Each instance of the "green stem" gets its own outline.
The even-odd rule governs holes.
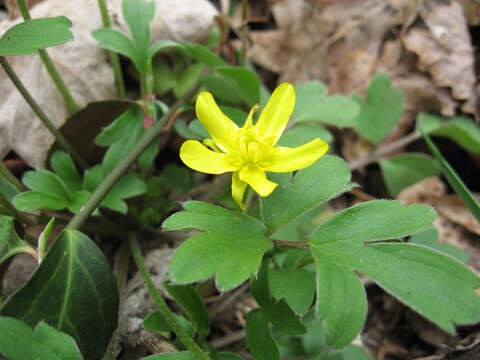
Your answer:
[[[0,177],[3,177],[19,191],[24,191],[28,189],[10,172],[10,170],[2,163],[4,162],[0,162]]]
[[[129,243],[132,254],[136,264],[149,291],[151,296],[170,327],[185,346],[198,360],[208,360],[211,358],[206,354],[205,354],[199,346],[186,332],[181,326],[176,319],[173,312],[168,307],[164,300],[154,285],[146,268],[136,236],[134,233],[129,233]]]
[[[272,242],[275,246],[280,247],[294,248],[309,249],[310,247],[310,245],[309,244],[304,242],[284,241],[279,240],[271,239]]]
[[[22,223],[34,225],[38,224],[37,223],[37,221],[35,217],[29,215],[22,212],[18,210],[5,198],[3,194],[0,193],[0,206],[4,208],[7,212],[15,218]]]
[[[117,90],[117,94],[120,99],[125,98],[125,90],[122,71],[118,54],[112,51],[108,51],[109,56],[112,67],[114,72],[116,88]],[[106,4],[105,0],[98,0],[98,4],[99,6],[102,19],[103,26],[110,29],[111,25]]]
[[[70,113],[75,113],[80,109],[59,74],[47,52],[43,49],[39,49],[38,52],[44,64],[52,79],[63,98]],[[24,0],[17,0],[17,3],[20,9],[22,15],[25,21],[31,20],[31,16]]]
[[[80,211],[76,213],[67,226],[67,229],[79,229],[119,179],[145,150],[164,130],[164,125],[168,120],[177,110],[185,102],[197,91],[199,84],[198,82],[174,104],[153,126],[144,133],[126,156],[117,164],[92,193]]]
[[[242,0],[242,18],[241,39],[241,48],[240,59],[239,66],[244,67],[246,63],[247,40],[248,12],[248,0]]]
[[[8,63],[4,56],[0,56],[0,63],[11,80],[18,90],[22,95],[31,108],[47,128],[53,135],[60,146],[66,151],[70,153],[79,166],[84,169],[89,167],[84,159],[80,155],[70,144],[64,136],[60,132],[51,121],[30,94]]]

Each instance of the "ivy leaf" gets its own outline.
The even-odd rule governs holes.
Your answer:
[[[321,158],[311,166],[298,172],[294,178],[292,183],[279,185],[269,197],[263,198],[261,200],[262,217],[269,230],[274,229],[281,225],[291,221],[301,215],[317,207],[322,203],[350,189],[353,185],[349,183],[351,176],[348,166],[341,158],[326,155]]]
[[[163,224],[163,228],[167,230],[197,229],[203,232],[187,239],[177,250],[172,259],[170,266],[170,274],[173,281],[177,283],[189,283],[204,280],[216,274],[216,283],[219,290],[224,291],[234,288],[258,271],[263,254],[272,247],[272,243],[266,238],[267,230],[263,224],[255,218],[217,206],[197,201],[190,201],[183,204],[185,211],[178,212],[169,217]]]
[[[246,321],[246,343],[254,360],[280,360],[280,355],[278,347],[270,331],[268,322],[263,313],[258,309],[254,309],[247,314]]]
[[[81,360],[83,359],[73,338],[66,334],[60,332],[42,321],[37,324],[33,329],[21,321],[10,317],[0,317],[0,333],[9,335],[0,337],[0,353],[12,360]]]
[[[31,253],[34,249],[27,245],[17,234],[14,228],[13,221],[14,223],[14,218],[8,216],[0,215],[0,264],[12,256],[21,252]]]
[[[391,87],[390,78],[384,74],[377,74],[372,80],[368,88],[365,103],[358,100],[361,107],[360,113],[356,119],[356,129],[358,133],[376,145],[385,136],[390,132],[399,120],[402,115],[404,110],[403,95],[399,87]]]
[[[379,164],[381,168],[384,179],[390,194],[395,197],[404,189],[409,186],[421,181],[425,178],[439,174],[441,170],[437,163],[432,157],[422,154],[409,153],[407,154],[403,154],[390,159],[381,160]]]
[[[73,35],[69,29],[72,25],[71,21],[67,18],[63,16],[57,17],[27,20],[12,27],[6,31],[0,39],[0,56],[17,55],[35,53],[37,50],[61,44],[73,40]]]
[[[100,359],[105,351],[111,336],[117,325],[118,305],[119,300],[116,280],[104,255],[92,241],[85,235],[77,231],[67,230],[61,234],[50,248],[44,259],[28,281],[7,300],[1,310],[2,315],[16,318],[32,326],[43,320],[55,328],[72,336],[77,343],[85,359]]]
[[[270,291],[270,286],[268,280],[268,262],[264,262],[256,278],[252,278],[251,283],[251,293],[260,306],[262,313],[276,328],[285,333],[291,335],[298,335],[306,332],[305,328],[298,316],[294,313],[285,300],[276,301]]]
[[[480,286],[480,280],[465,266],[452,258],[422,246],[403,243],[379,243],[378,241],[401,238],[429,227],[435,218],[435,213],[431,208],[421,205],[403,206],[401,202],[380,200],[363,203],[340,212],[322,225],[311,237],[309,241],[315,261],[319,270],[318,281],[321,281],[322,268],[326,263],[333,271],[337,265],[344,274],[356,270],[369,276],[384,289],[446,331],[453,332],[455,324],[466,324],[476,322],[480,317],[480,298],[474,290]],[[334,346],[341,346],[349,340],[343,337],[338,343],[334,333],[325,335],[332,340]],[[341,300],[333,289],[328,300],[333,303]],[[325,315],[325,321],[335,322],[335,311]],[[361,301],[358,291],[351,290],[348,295]],[[358,311],[347,316],[352,323],[359,315]],[[350,341],[356,336],[351,332]],[[330,304],[330,312],[335,307]],[[345,318],[340,321],[346,323]]]

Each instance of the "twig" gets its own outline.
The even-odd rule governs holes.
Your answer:
[[[272,239],[271,240],[275,246],[279,247],[298,248],[305,249],[309,249],[310,247],[310,245],[308,243],[302,242],[284,241]]]
[[[9,77],[10,79],[21,94],[34,112],[55,138],[59,145],[66,151],[71,154],[76,163],[83,169],[88,168],[88,165],[79,153],[75,150],[47,116],[38,104],[33,98],[8,63],[5,57],[0,56],[0,63]]]
[[[80,109],[65,84],[63,80],[59,74],[52,61],[45,49],[39,49],[38,52],[40,56],[42,61],[56,86],[63,98],[70,113],[75,113]],[[25,21],[31,20],[31,16],[24,0],[17,0],[17,3],[20,9],[22,15]]]

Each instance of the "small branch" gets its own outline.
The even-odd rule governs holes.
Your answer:
[[[206,354],[203,351],[199,346],[186,332],[181,326],[176,319],[173,312],[169,309],[167,305],[152,281],[145,265],[135,233],[129,233],[129,243],[132,255],[152,298],[170,327],[175,333],[176,335],[189,351],[194,355],[197,360],[210,360],[210,357]]]
[[[280,247],[297,248],[306,249],[310,249],[310,245],[304,242],[283,241],[280,240],[270,239],[275,246]]]
[[[117,88],[117,94],[120,99],[125,98],[125,90],[122,71],[118,54],[112,51],[108,51],[109,56],[113,71],[114,71],[116,90]],[[110,29],[111,25],[105,0],[98,0],[98,4],[99,6],[102,19],[103,26]]]
[[[247,42],[248,22],[248,0],[242,0],[242,19],[241,40],[241,50],[239,66],[244,67],[246,63]]]
[[[38,104],[33,98],[8,63],[5,57],[0,56],[0,63],[11,80],[21,94],[34,112],[55,138],[59,145],[66,151],[71,154],[76,163],[83,169],[88,168],[88,164],[82,157],[70,144],[64,136],[60,132],[46,115]]]
[[[363,167],[377,161],[387,155],[421,138],[421,134],[416,131],[394,142],[379,148],[372,154],[364,158],[356,159],[350,162],[349,166],[352,171]]]
[[[117,164],[92,193],[82,208],[75,215],[66,227],[68,229],[79,229],[115,184],[134,162],[147,148],[164,130],[164,125],[184,102],[189,100],[199,87],[199,83],[197,83],[176,102],[154,125],[145,132],[126,156]]]
[[[80,109],[65,84],[63,80],[60,76],[51,59],[45,49],[39,49],[38,52],[40,56],[42,61],[56,86],[63,98],[70,113],[75,113]],[[20,9],[22,15],[25,21],[31,20],[31,16],[24,0],[17,0],[17,3]]]

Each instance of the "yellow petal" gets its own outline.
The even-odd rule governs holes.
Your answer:
[[[246,207],[243,203],[243,198],[246,188],[248,184],[240,179],[239,177],[239,173],[238,171],[233,173],[232,180],[232,197],[242,210]]]
[[[286,126],[295,106],[295,93],[293,85],[289,83],[283,83],[275,89],[266,106],[262,112],[256,125],[260,133],[262,131],[265,137],[272,137],[273,142],[271,146],[275,145],[283,132]]]
[[[260,196],[265,197],[271,194],[278,184],[272,182],[267,179],[265,173],[257,167],[251,166],[246,166],[239,170],[239,179],[249,184]]]
[[[228,155],[226,154],[216,152],[209,149],[198,141],[194,140],[187,140],[182,145],[180,151],[180,158],[189,168],[202,172],[212,174],[220,174],[226,172],[234,171],[238,170],[238,167],[233,166],[228,159]]]
[[[232,149],[234,145],[235,134],[239,127],[223,113],[217,105],[212,95],[208,92],[201,92],[197,97],[195,108],[197,116],[200,121],[204,126],[215,142],[224,152]]]
[[[264,160],[272,165],[262,168],[264,171],[277,172],[287,172],[294,171],[305,168],[311,165],[327,152],[329,148],[328,143],[318,138],[296,148],[279,147],[277,152],[267,159]]]
[[[254,113],[259,110],[259,106],[260,105],[256,104],[251,109],[247,118],[247,119],[244,124],[243,129],[248,129],[252,127],[253,125],[252,118]]]

